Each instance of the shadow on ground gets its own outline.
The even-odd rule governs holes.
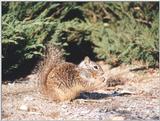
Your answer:
[[[96,99],[101,99],[109,97],[121,96],[128,95],[132,95],[129,93],[120,93],[115,91],[115,92],[111,94],[99,93],[95,92],[91,93],[92,92],[87,92],[81,93],[79,97],[76,98],[78,99],[93,99],[98,100]]]

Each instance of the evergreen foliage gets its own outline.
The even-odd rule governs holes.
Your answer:
[[[32,63],[36,60],[43,55],[44,44],[51,40],[55,44],[60,46],[64,48],[65,52],[66,58],[76,58],[77,53],[81,54],[80,59],[87,55],[91,57],[104,60],[113,65],[119,64],[123,62],[127,63],[131,63],[135,61],[141,61],[146,64],[154,67],[158,65],[158,55],[159,53],[158,48],[159,44],[158,42],[159,38],[158,34],[159,20],[159,9],[158,2],[2,2],[2,58],[3,71],[2,72],[4,77],[14,75],[19,72],[22,67],[25,71],[28,66],[23,66]]]

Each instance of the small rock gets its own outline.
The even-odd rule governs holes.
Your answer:
[[[14,87],[15,86],[15,82],[11,83],[8,83],[9,88],[10,87]]]
[[[32,101],[33,99],[33,97],[27,96],[22,100],[27,101]]]
[[[125,120],[125,117],[121,116],[114,116],[109,119],[113,120]]]
[[[23,111],[28,111],[28,106],[25,105],[21,105],[19,109]]]
[[[47,116],[51,117],[52,119],[59,118],[60,117],[60,113],[58,112],[53,112]]]
[[[31,112],[36,112],[38,109],[34,107],[28,107],[28,111]]]

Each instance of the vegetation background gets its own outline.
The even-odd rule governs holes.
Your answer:
[[[131,63],[139,62],[144,64],[149,67],[157,67],[159,62],[158,58],[159,58],[159,3],[157,2],[20,2],[2,2],[2,75],[3,79],[11,78],[15,78],[29,72],[33,69],[40,57],[42,57],[45,45],[48,41],[52,41],[56,45],[61,46],[64,50],[64,55],[67,61],[78,63],[87,55],[94,60],[103,60],[112,65],[112,66],[116,66],[122,63],[133,64]]]

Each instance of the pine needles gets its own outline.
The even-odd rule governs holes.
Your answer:
[[[2,55],[3,75],[13,75],[13,72],[18,74],[18,69],[23,66],[23,64],[29,61],[33,62],[33,60],[37,59],[43,55],[43,51],[44,45],[47,41],[51,41],[57,45],[61,46],[65,49],[70,47],[73,43],[80,47],[84,42],[89,42],[93,52],[96,54],[95,58],[104,60],[113,65],[116,65],[122,63],[132,63],[136,61],[141,61],[146,65],[154,67],[158,65],[158,55],[159,51],[158,34],[159,21],[158,14],[159,9],[158,2],[2,2]],[[73,56],[70,51],[66,50],[64,54],[67,56]],[[83,47],[83,51],[87,53],[88,49]]]

